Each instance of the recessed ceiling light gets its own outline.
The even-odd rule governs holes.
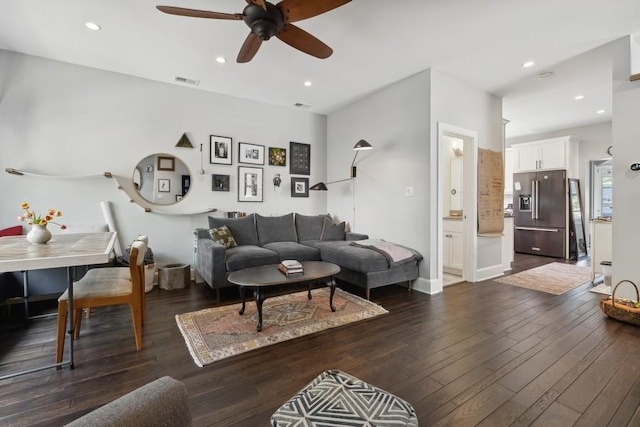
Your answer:
[[[88,29],[95,31],[101,30],[101,26],[95,23],[91,22],[86,22],[85,25]]]
[[[534,62],[532,61],[526,61],[528,62],[524,62],[522,65],[523,68],[528,68],[534,65]]]
[[[604,114],[606,111],[603,109],[596,111],[597,114]]]
[[[216,61],[219,63],[226,63],[227,61],[227,59],[221,56],[220,56],[216,58]]]
[[[304,84],[304,86],[308,87],[312,85],[312,82],[310,81],[305,81]]]
[[[576,100],[580,100],[584,99],[585,96],[583,95],[578,95],[573,98]]]

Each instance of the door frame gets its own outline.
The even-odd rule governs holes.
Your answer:
[[[470,282],[477,282],[477,236],[475,224],[477,224],[477,173],[477,148],[478,132],[444,123],[437,122],[437,150],[438,162],[437,187],[438,191],[437,216],[437,233],[438,249],[437,266],[439,286],[441,290],[444,282],[443,269],[443,198],[445,194],[443,186],[443,149],[445,136],[463,139],[464,145],[463,208],[463,280]]]

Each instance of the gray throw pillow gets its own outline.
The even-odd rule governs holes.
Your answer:
[[[227,226],[239,246],[246,245],[258,245],[258,240],[255,222],[255,217],[253,213],[240,218],[226,218],[208,217],[209,225],[209,229],[220,228],[218,227]]]
[[[220,227],[209,230],[209,232],[213,240],[219,243],[227,248],[232,248],[238,246],[231,232],[227,226]]]
[[[293,213],[275,217],[262,216],[256,213],[256,225],[258,234],[258,238],[260,246],[270,243],[277,242],[297,242],[297,236],[294,221]]]
[[[311,216],[296,214],[295,219],[296,229],[299,242],[310,241],[316,241],[321,240],[321,238],[324,222],[328,215],[315,215]]]
[[[320,240],[324,241],[328,241],[345,240],[345,221],[338,224],[333,224],[331,220],[325,218],[324,221],[323,229]]]

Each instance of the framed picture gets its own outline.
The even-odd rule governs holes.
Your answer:
[[[157,170],[162,171],[174,171],[175,169],[175,157],[163,156],[158,156],[157,159]]]
[[[183,199],[183,195],[176,195],[175,198],[176,198],[176,202],[178,202],[182,200]]]
[[[309,197],[309,179],[307,178],[295,177],[291,177],[291,197]]]
[[[230,191],[230,175],[226,175],[212,174],[212,191],[226,191],[226,192]]]
[[[269,147],[269,166],[286,166],[286,149],[274,147]]]
[[[239,163],[256,164],[260,165],[264,165],[265,146],[246,143],[240,142],[238,150],[239,150]]]
[[[223,164],[232,165],[232,138],[228,137],[212,135],[210,137],[210,164]]]
[[[190,187],[191,176],[189,175],[182,175],[181,177],[182,191],[181,195],[184,196],[189,191]]]
[[[308,144],[294,142],[290,142],[290,173],[293,174],[306,175],[310,175],[310,145]]]
[[[158,179],[158,192],[170,192],[170,179]]]
[[[239,166],[238,171],[238,202],[263,202],[263,168],[247,167]]]

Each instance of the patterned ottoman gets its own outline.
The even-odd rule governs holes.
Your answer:
[[[279,408],[271,417],[271,423],[272,427],[311,426],[373,426],[380,427],[403,426],[418,427],[418,422],[414,408],[406,401],[398,397],[339,370],[329,370],[322,373]]]

